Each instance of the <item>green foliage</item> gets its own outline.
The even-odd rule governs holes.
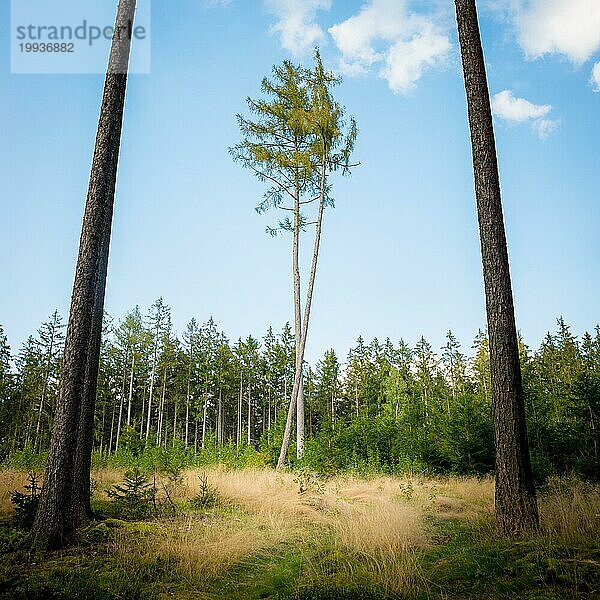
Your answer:
[[[156,497],[157,490],[150,482],[149,478],[140,471],[137,467],[132,470],[125,473],[123,483],[115,486],[106,493],[119,508],[119,512],[122,517],[133,520],[143,519],[148,516]]]
[[[30,446],[26,446],[25,448],[12,454],[2,463],[2,467],[6,469],[14,469],[19,471],[39,473],[43,472],[45,468],[47,460],[47,452],[34,452]]]
[[[26,493],[24,494],[18,491],[11,492],[11,501],[14,507],[14,521],[17,527],[25,529],[30,529],[33,524],[39,503],[41,488],[39,484],[39,478],[34,472],[29,472],[27,476],[29,482],[24,486]]]
[[[212,508],[218,504],[219,497],[216,488],[215,488],[209,484],[207,475],[204,473],[198,476],[199,484],[199,488],[198,492],[193,498],[191,503],[192,507],[198,510],[202,510]]]
[[[297,470],[293,480],[298,486],[298,493],[302,495],[307,493],[323,495],[325,488],[323,482],[319,479],[318,475],[309,469],[305,467]]]

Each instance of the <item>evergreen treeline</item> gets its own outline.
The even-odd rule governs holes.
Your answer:
[[[159,298],[144,316],[136,306],[120,323],[105,317],[95,417],[95,450],[108,455],[142,444],[167,447],[185,447],[196,453],[225,446],[245,452],[252,447],[274,465],[279,452],[294,376],[295,352],[294,334],[288,324],[277,334],[271,327],[261,340],[250,336],[233,343],[219,330],[212,318],[202,325],[192,318],[180,339],[173,331],[169,307]],[[343,363],[331,349],[314,365],[305,365],[306,435],[305,463],[321,471],[346,469],[396,471],[409,470],[479,475],[493,470],[490,369],[487,337],[480,331],[468,357],[450,331],[439,353],[423,338],[413,347],[375,339],[367,344],[360,336]],[[555,333],[549,333],[535,353],[520,345],[532,459],[538,479],[555,472],[574,471],[590,478],[600,474],[598,417],[600,413],[600,328],[577,339],[562,318]],[[56,311],[13,357],[0,325],[0,373],[1,449],[4,458],[25,449],[47,451],[56,397],[64,338],[64,323]]]

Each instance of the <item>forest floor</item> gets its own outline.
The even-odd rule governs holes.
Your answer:
[[[0,471],[0,597],[16,599],[132,599],[169,598],[194,599],[301,599],[305,600],[466,598],[487,599],[600,598],[600,488],[574,479],[552,479],[540,492],[541,530],[536,534],[511,540],[500,539],[495,532],[492,507],[493,487],[492,479],[371,476],[367,478],[344,476],[321,480],[307,473],[277,473],[271,470],[216,470],[186,471],[180,481],[164,479],[155,483],[159,491],[156,509],[151,502],[145,520],[132,520],[132,507],[108,498],[105,491],[123,480],[124,471],[106,470],[95,472],[94,508],[104,517],[83,530],[79,544],[63,551],[31,555],[21,548],[25,533],[12,525],[10,492],[26,484],[24,472]]]

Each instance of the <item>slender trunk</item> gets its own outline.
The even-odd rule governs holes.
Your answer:
[[[102,420],[101,431],[102,431],[100,443],[100,454],[102,455],[104,450],[105,444],[105,422],[106,410],[106,406],[104,403],[102,411]]]
[[[123,383],[122,387],[121,400],[119,408],[119,413],[117,425],[117,431],[115,451],[117,451],[119,446],[119,442],[121,433],[122,423],[123,410],[125,402],[125,396],[124,391],[126,379],[126,373],[124,370],[123,375]]]
[[[156,335],[156,339],[154,347],[153,361],[152,366],[151,372],[149,393],[147,409],[147,419],[145,436],[147,440],[150,432],[151,418],[151,411],[156,367],[158,350],[158,335],[159,333],[157,328]]]
[[[242,399],[243,379],[243,375],[244,374],[240,373],[240,385],[238,397],[237,423],[237,428],[236,445],[239,446],[241,441],[242,431],[242,418],[241,414],[242,408]]]
[[[312,261],[305,306],[300,338],[296,338],[296,369],[294,382],[280,454],[277,465],[277,470],[283,467],[289,446],[292,421],[297,402],[301,402],[303,407],[303,397],[299,398],[302,387],[302,367],[309,323],[311,306],[317,267],[320,244],[325,203],[326,183],[326,151],[322,158],[322,168],[319,206],[316,227]],[[303,431],[297,441],[299,459],[303,455]],[[295,322],[300,323],[298,317]]]
[[[249,383],[248,388],[248,409],[247,418],[248,416],[247,425],[247,445],[250,446],[251,444],[251,386]]]
[[[188,372],[188,378],[186,399],[186,403],[185,426],[185,447],[187,448],[189,444],[189,424],[190,404],[191,382],[191,366]]]
[[[174,409],[173,428],[173,445],[174,447],[176,442],[177,436],[177,422],[179,406],[179,402],[176,398]]]
[[[142,393],[142,404],[140,416],[140,439],[144,437],[144,419],[145,411],[146,393],[146,389],[145,385],[144,385]]]
[[[496,453],[495,472],[496,476],[495,497],[496,520],[500,531],[506,535],[513,535],[538,526],[538,512],[529,454],[517,336],[509,265],[493,126],[483,51],[481,43],[475,0],[455,0],[471,135],[476,198],[480,235],[489,337],[494,425],[494,438]]]
[[[220,387],[219,390],[218,406],[217,415],[217,441],[219,445],[223,445],[223,424],[222,395],[222,387]]]
[[[165,367],[163,375],[163,384],[161,393],[161,397],[159,405],[158,425],[157,430],[157,445],[161,445],[163,435],[164,413],[164,408],[166,388],[166,384],[167,368]]]
[[[201,448],[205,448],[205,441],[207,421],[208,399],[208,397],[205,397],[205,399],[203,409],[202,429],[201,444]]]
[[[109,454],[110,453],[112,452],[114,435],[114,429],[116,410],[116,400],[113,404],[110,432],[108,450]]]
[[[132,396],[133,396],[134,373],[135,363],[135,351],[132,354],[132,359],[130,375],[129,388],[128,398],[127,421],[127,426],[129,427],[131,423]]]
[[[300,387],[298,393],[298,399],[296,405],[297,410],[296,413],[296,429],[297,451],[297,458],[298,460],[302,459],[304,452],[305,424],[305,416],[304,393],[303,376],[300,382]]]

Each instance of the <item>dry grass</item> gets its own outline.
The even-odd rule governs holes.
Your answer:
[[[13,513],[13,506],[11,502],[11,493],[16,490],[22,491],[27,482],[27,475],[25,472],[12,470],[6,470],[1,472],[0,473],[0,515],[5,516],[9,515]]]
[[[559,538],[572,543],[576,543],[580,540],[597,536],[600,530],[600,487],[583,482],[577,479],[552,477],[548,480],[545,492],[541,497],[539,503],[541,527],[541,534],[549,539]]]
[[[303,566],[296,585],[309,587],[324,582],[353,584],[359,588],[364,582],[391,593],[411,597],[428,584],[420,563],[420,551],[440,542],[427,525],[427,518],[433,515],[439,520],[479,523],[481,540],[493,538],[493,479],[374,476],[366,479],[349,476],[340,476],[308,486],[308,491],[300,494],[297,476],[267,469],[230,471],[219,468],[187,471],[175,493],[177,501],[189,501],[198,494],[200,474],[217,493],[219,502],[215,508],[172,518],[117,528],[109,548],[127,572],[136,573],[141,565],[152,565],[158,560],[167,573],[174,573],[187,582],[195,598],[215,598],[224,584],[232,589],[241,584],[240,576],[249,587],[255,574],[293,555]],[[539,536],[541,543],[557,539],[573,544],[596,537],[600,528],[600,488],[579,481],[555,478],[550,480],[540,499],[542,526]],[[27,474],[14,471],[0,472],[0,512],[10,513],[10,492],[23,486]],[[123,478],[124,470],[104,470],[93,473],[99,496]],[[207,592],[204,597],[198,590],[198,585]]]

